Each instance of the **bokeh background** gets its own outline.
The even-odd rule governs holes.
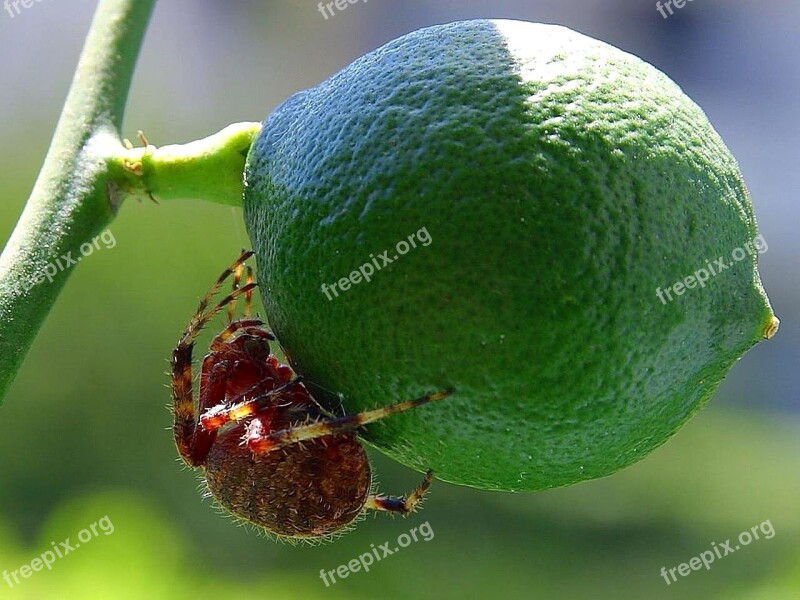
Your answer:
[[[0,414],[0,571],[16,569],[106,514],[116,527],[13,588],[0,580],[1,598],[266,598],[277,599],[524,598],[797,600],[800,596],[800,368],[799,206],[800,62],[797,31],[800,4],[786,0],[694,0],[664,20],[651,0],[460,0],[456,1],[378,0],[354,4],[326,20],[313,0],[163,0],[158,4],[135,78],[125,129],[129,138],[142,128],[156,145],[196,139],[239,120],[261,120],[288,95],[319,82],[360,55],[397,36],[426,25],[477,17],[504,17],[563,24],[637,54],[674,78],[704,109],[740,161],[769,250],[761,258],[761,274],[782,325],[778,337],[755,348],[737,364],[708,407],[670,441],[645,460],[610,478],[544,493],[517,495],[483,492],[437,483],[423,511],[407,519],[371,518],[335,544],[319,547],[279,545],[229,521],[200,496],[197,476],[179,465],[168,428],[166,358],[207,284],[248,241],[239,210],[187,200],[157,205],[128,203],[112,226],[116,248],[97,251],[77,268],[42,331]],[[0,231],[9,236],[42,162],[93,12],[93,1],[43,0],[15,17],[0,11]],[[327,589],[318,576],[427,520],[436,534]],[[659,574],[769,518],[776,533],[668,586]],[[403,492],[415,484],[420,476],[373,452],[384,489]]]

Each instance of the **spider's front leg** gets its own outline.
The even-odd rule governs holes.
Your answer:
[[[216,431],[208,431],[198,426],[197,413],[224,402],[226,393],[228,364],[227,360],[220,360],[220,353],[211,353],[205,358],[201,372],[201,381],[198,407],[195,411],[192,389],[191,347],[187,352],[173,357],[173,406],[174,418],[173,431],[175,442],[181,457],[188,466],[195,467],[202,465],[217,435]]]
[[[209,308],[210,302],[220,289],[224,281],[232,274],[239,278],[245,261],[252,255],[250,251],[242,253],[234,263],[221,274],[200,302],[197,310],[173,351],[171,360],[172,374],[171,386],[172,390],[173,428],[174,439],[180,455],[189,466],[198,466],[202,463],[215,436],[215,432],[198,431],[196,411],[194,407],[192,361],[194,344],[201,330],[218,312],[238,299],[242,295],[248,297],[255,285],[251,280],[247,285],[235,289],[212,308]],[[199,407],[200,411],[224,400],[227,377],[225,373],[227,368],[223,360],[213,364],[209,359],[213,354],[204,361]]]

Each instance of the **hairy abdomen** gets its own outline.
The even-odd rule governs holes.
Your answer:
[[[325,536],[344,528],[360,514],[368,496],[371,484],[371,470],[365,451],[353,434],[326,437],[301,444],[295,444],[268,454],[256,455],[240,443],[245,428],[236,426],[222,433],[212,447],[205,464],[206,476],[209,489],[218,502],[233,514],[281,536],[308,538]]]

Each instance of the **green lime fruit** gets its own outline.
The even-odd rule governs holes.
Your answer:
[[[668,77],[638,58],[563,27],[522,22],[477,20],[430,27],[404,36],[359,59],[320,85],[292,96],[267,119],[247,158],[244,216],[256,253],[266,316],[297,371],[310,381],[315,395],[332,410],[350,414],[451,387],[453,396],[368,425],[364,439],[400,462],[450,482],[493,490],[540,490],[607,475],[637,461],[664,442],[703,405],[734,362],[759,340],[770,337],[778,326],[757,273],[757,256],[765,248],[738,165],[703,113]]]

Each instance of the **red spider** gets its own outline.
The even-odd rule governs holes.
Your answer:
[[[408,497],[394,498],[372,493],[371,465],[355,431],[358,427],[447,396],[448,390],[358,414],[335,417],[320,406],[288,365],[281,364],[271,351],[270,343],[277,340],[261,320],[250,316],[253,282],[252,268],[248,267],[246,284],[240,287],[245,262],[254,253],[245,252],[222,274],[206,294],[172,354],[172,399],[174,415],[174,436],[179,453],[188,466],[204,468],[208,488],[219,504],[230,512],[281,537],[297,539],[322,538],[346,529],[367,509],[410,514],[421,501],[433,478],[429,470],[422,482]],[[229,324],[210,344],[210,351],[202,362],[198,407],[193,400],[192,351],[201,329],[226,306]],[[233,274],[233,291],[210,310],[209,304],[229,276]],[[233,322],[236,300],[245,295],[245,317]]]

